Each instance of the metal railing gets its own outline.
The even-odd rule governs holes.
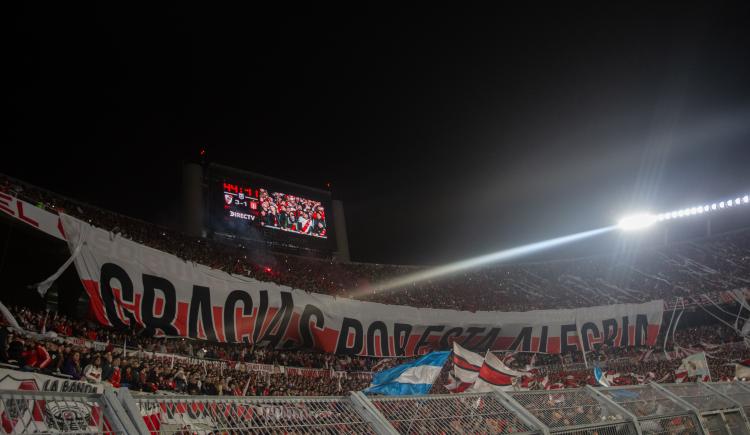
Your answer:
[[[395,396],[369,398],[373,405],[388,421],[396,431],[402,434],[478,433],[497,434],[520,433],[540,433],[539,429],[528,417],[509,406],[501,396],[484,393],[471,393],[467,394],[413,396],[403,397]]]
[[[678,433],[689,434],[700,434],[700,422],[697,415],[693,412],[691,408],[683,404],[677,399],[650,384],[645,385],[616,387],[598,389],[597,391],[626,410],[637,419],[642,434],[650,434],[674,433],[675,428],[679,429]]]
[[[103,393],[90,394],[40,391],[0,390],[0,433],[57,433],[72,434],[95,433],[124,434],[229,433],[370,434],[438,434],[461,433],[502,434],[650,435],[669,434],[750,434],[750,427],[744,411],[750,402],[750,388],[746,383],[653,384],[623,387],[522,391],[413,396],[366,396],[360,392],[338,397],[246,397],[155,395],[105,388]]]
[[[552,433],[576,433],[595,429],[600,433],[604,432],[636,434],[637,430],[632,417],[625,409],[603,396],[588,388],[541,391],[514,392],[509,394],[511,398],[519,404],[545,426]]]
[[[693,383],[670,384],[666,385],[653,384],[654,387],[666,392],[692,410],[699,419],[704,433],[709,434],[750,434],[750,425],[741,403],[722,393],[710,383]]]
[[[336,433],[371,434],[376,432],[374,426],[364,418],[353,402],[347,397],[216,397],[194,396],[139,396],[133,398],[150,433],[168,434],[181,433],[186,431],[202,433],[217,432],[242,433],[268,431],[272,433],[296,433],[303,434]]]
[[[683,383],[679,384],[671,384],[662,386],[664,389],[696,408],[701,412],[705,412],[726,409],[737,408],[737,404],[722,395],[711,389],[706,385],[702,383]]]
[[[709,384],[710,388],[727,397],[742,406],[746,414],[750,414],[750,388],[739,382],[734,382],[730,383],[717,383]]]

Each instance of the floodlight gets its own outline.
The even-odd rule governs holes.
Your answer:
[[[736,198],[709,204],[702,205],[655,214],[643,213],[627,217],[623,219],[619,222],[620,229],[632,229],[641,228],[650,225],[655,222],[702,214],[730,207],[730,208],[744,204],[750,204],[750,195],[745,195],[736,197]]]
[[[624,218],[619,221],[618,227],[623,230],[635,230],[644,228],[649,226],[653,224],[657,219],[653,214],[647,213],[642,213],[640,214],[632,215]]]

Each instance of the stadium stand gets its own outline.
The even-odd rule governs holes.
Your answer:
[[[142,392],[133,398],[150,431],[160,431],[180,414],[163,411],[174,404],[206,404],[209,396],[217,396],[213,403],[226,407],[238,403],[283,414],[289,421],[259,417],[242,422],[211,419],[212,428],[241,431],[250,428],[322,428],[367,433],[393,428],[402,433],[471,432],[481,427],[488,433],[528,432],[533,433],[555,432],[571,426],[601,427],[601,433],[634,433],[637,425],[642,433],[664,433],[665,427],[682,429],[668,433],[701,433],[719,413],[726,424],[745,412],[734,408],[749,395],[747,387],[729,383],[706,387],[698,393],[672,384],[683,357],[705,351],[714,381],[736,381],[736,365],[750,359],[750,350],[738,331],[743,325],[721,314],[738,312],[736,301],[721,298],[721,292],[747,288],[750,277],[750,230],[644,251],[626,261],[610,256],[533,264],[487,267],[438,282],[417,284],[403,292],[368,294],[364,300],[431,308],[514,310],[589,306],[666,298],[665,326],[678,308],[686,315],[671,328],[663,327],[655,346],[615,348],[598,344],[585,357],[577,350],[558,355],[517,352],[498,353],[509,367],[530,372],[517,387],[527,391],[504,394],[447,395],[448,374],[453,366],[448,362],[434,386],[429,400],[380,398],[369,400],[348,392],[361,390],[371,382],[372,373],[409,360],[333,355],[302,350],[270,350],[244,345],[148,336],[144,330],[106,328],[87,319],[73,318],[57,313],[13,306],[9,309],[24,331],[0,328],[0,360],[6,368]],[[349,290],[419,269],[405,266],[345,263],[273,253],[247,246],[231,246],[189,236],[71,200],[7,177],[0,177],[0,189],[49,210],[63,211],[144,244],[211,267],[309,291],[347,297]],[[590,366],[599,364],[616,388],[604,391],[605,400],[590,388],[597,385]],[[708,398],[715,394],[717,406],[693,407],[684,398],[699,393]],[[6,408],[24,399],[0,392],[0,401]],[[667,414],[647,407],[666,402],[674,405]],[[93,395],[87,399],[89,406],[107,398]],[[316,420],[336,409],[328,423]],[[184,418],[178,426],[196,425],[195,420]],[[643,396],[631,409],[629,399]],[[539,390],[565,390],[541,395]],[[561,406],[565,400],[577,406]]]

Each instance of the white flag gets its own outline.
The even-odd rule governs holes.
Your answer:
[[[705,381],[709,381],[711,380],[709,368],[706,357],[705,352],[698,353],[695,353],[683,359],[681,364],[675,372],[675,383],[682,383],[688,377],[699,376],[699,380]]]

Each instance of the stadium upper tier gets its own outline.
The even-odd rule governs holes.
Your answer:
[[[694,242],[674,244],[655,249],[644,250],[626,257],[610,255],[571,260],[530,264],[489,266],[432,282],[422,282],[391,292],[361,292],[358,298],[375,302],[422,307],[470,310],[526,311],[536,309],[568,308],[665,299],[690,298],[703,294],[748,287],[750,278],[750,229]],[[348,263],[272,253],[259,247],[244,245],[230,245],[210,240],[190,237],[175,231],[85,204],[1,175],[0,189],[47,209],[65,212],[141,243],[188,260],[226,271],[307,291],[346,297],[355,289],[366,288],[370,284],[418,271],[420,267],[358,263]]]

